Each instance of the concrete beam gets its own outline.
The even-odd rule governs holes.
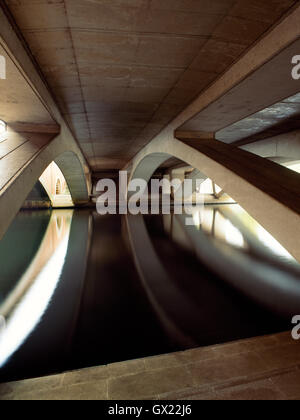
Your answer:
[[[270,138],[252,143],[241,147],[241,149],[245,150],[262,157],[275,161],[275,160],[281,163],[285,163],[292,162],[300,160],[300,130],[296,130],[288,133],[283,134]]]
[[[188,130],[183,130],[177,129],[179,130],[175,130],[175,137],[179,139],[187,139],[191,138],[206,139],[212,138],[213,140],[215,137],[215,133],[213,132],[194,131]]]
[[[217,139],[230,143],[232,136],[236,142],[244,135],[242,128],[238,138],[239,131],[236,123],[240,121],[241,125],[248,118],[260,117],[256,121],[252,121],[253,125],[258,126],[263,130],[268,119],[268,111],[265,115],[262,110],[267,109],[272,116],[272,106],[277,103],[282,109],[281,114],[287,113],[285,109],[289,110],[289,104],[283,103],[286,99],[295,96],[299,90],[299,84],[292,77],[292,58],[300,51],[300,39],[297,40],[259,67],[249,74],[246,68],[236,69],[243,72],[245,77],[236,84],[226,86],[226,89],[219,98],[213,98],[210,104],[199,112],[182,126],[180,130],[192,131],[193,130],[200,130],[206,132],[215,132]],[[273,124],[275,125],[283,122],[285,120],[281,116],[281,120],[274,119]],[[234,126],[234,134],[230,137],[230,127]],[[244,62],[242,57],[239,63]],[[228,126],[229,135],[226,135],[227,131]],[[256,51],[256,45],[252,49]],[[288,114],[285,119],[288,120]]]
[[[167,143],[173,141],[175,130],[185,131],[192,131],[184,126],[186,122],[205,109],[210,105],[253,74],[257,70],[288,47],[293,43],[298,40],[299,36],[300,4],[290,12],[279,24],[274,27],[264,36],[250,49],[225,73],[203,92],[182,112],[165,127],[150,143],[154,147],[159,144]],[[130,167],[132,163],[139,160],[148,146],[147,146],[126,166]],[[218,115],[213,115],[216,120]],[[236,104],[237,109],[239,104]]]
[[[13,23],[5,13],[5,8],[0,8],[0,52],[5,58],[7,68],[5,80],[1,80],[1,89],[5,94],[0,99],[0,118],[6,120],[9,126],[9,139],[0,145],[0,239],[20,208],[41,174],[52,161],[56,161],[64,174],[68,183],[74,204],[88,203],[91,190],[91,173],[87,162],[80,148],[67,125],[22,37]]]
[[[0,53],[5,55],[7,68],[6,75],[6,80],[1,80],[1,88],[7,90],[8,94],[15,99],[13,102],[4,104],[0,109],[0,117],[7,121],[13,130],[20,132],[55,133],[61,132],[64,137],[64,141],[69,144],[72,149],[76,148],[76,154],[80,157],[80,161],[83,162],[84,169],[90,178],[90,171],[88,163],[78,144],[63,117],[42,74],[30,52],[22,36],[14,24],[7,15],[5,8],[0,7]],[[16,109],[16,103],[19,103],[25,110],[21,118]],[[89,179],[87,179],[87,187],[90,191]],[[24,94],[26,88],[26,100],[24,103]],[[8,115],[7,113],[10,108],[12,112]],[[3,101],[3,94],[0,100]]]
[[[5,8],[1,4],[0,11],[0,44],[8,58],[14,65],[23,79],[23,83],[28,85],[44,107],[56,122],[61,125],[63,119],[61,114],[38,67],[33,58],[22,36],[15,25],[8,16]],[[31,121],[32,123],[36,123],[36,121]],[[6,72],[8,77],[10,75]]]

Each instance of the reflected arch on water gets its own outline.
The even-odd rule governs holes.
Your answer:
[[[184,216],[180,215],[173,216],[177,221],[177,229],[184,233],[189,246],[197,256],[201,262],[228,284],[255,302],[271,311],[289,319],[295,313],[300,313],[300,266],[286,250],[280,246],[274,238],[264,230],[264,235],[261,234],[263,228],[253,220],[253,227],[249,226],[241,221],[234,213],[223,207],[213,209],[213,221],[211,229],[207,230],[207,227],[202,230],[199,226],[186,226]],[[223,219],[222,223],[216,224],[216,215],[221,215]],[[230,226],[230,233],[234,233],[235,237],[228,238],[228,226]],[[251,218],[241,209],[242,216]],[[270,238],[266,243],[265,235]],[[239,206],[235,206],[239,211]]]
[[[197,345],[189,331],[195,329],[195,322],[199,326],[198,310],[195,304],[191,300],[185,299],[180,290],[175,287],[170,276],[166,270],[155,250],[148,232],[142,215],[129,215],[125,217],[127,232],[135,264],[144,288],[152,305],[166,332],[173,342],[187,347]],[[180,313],[177,308],[182,308]],[[207,322],[202,319],[202,323]]]
[[[0,337],[0,376],[8,374],[10,378],[13,371],[17,376],[25,375],[30,368],[24,360],[31,360],[33,350],[37,357],[49,359],[50,353],[58,343],[65,342],[73,332],[80,305],[80,291],[83,286],[91,237],[91,215],[87,212],[74,213],[74,209],[40,212],[20,212],[19,218],[23,219],[23,227],[31,213],[36,223],[43,214],[48,214],[48,225],[40,241],[40,245],[28,262],[27,267],[20,277],[17,271],[18,280],[13,283],[13,288],[0,299],[0,313],[5,320],[5,328]],[[15,274],[10,266],[11,278]],[[6,235],[10,236],[11,228]],[[76,259],[72,258],[75,253]]]
[[[73,210],[65,210],[64,214],[52,213],[47,229],[38,251],[25,272],[13,290],[2,303],[0,307],[0,314],[5,320],[5,328],[0,337],[0,367],[3,366],[19,347],[23,344],[39,322],[47,309],[60,278],[67,252],[73,214]],[[57,231],[57,225],[58,219],[60,219],[61,229]]]
[[[239,249],[241,242],[236,241],[234,246],[215,238],[206,235],[195,226],[185,226],[185,216],[173,214],[157,216],[125,216],[130,246],[141,283],[166,334],[172,343],[184,348],[215,343],[221,339],[231,341],[237,337],[247,337],[266,333],[273,322],[283,325],[290,320],[290,312],[299,309],[300,284],[299,279],[299,268],[282,264],[274,265],[274,258],[268,253],[269,260],[262,262],[263,258],[256,260]],[[244,263],[247,269],[240,270]],[[225,219],[224,224],[225,231],[227,225]],[[282,306],[277,306],[282,300]],[[235,225],[233,221],[231,229]],[[274,278],[274,282],[269,280]]]

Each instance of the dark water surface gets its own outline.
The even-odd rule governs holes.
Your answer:
[[[100,216],[92,210],[21,211],[0,244],[0,382],[5,381],[47,375],[64,371],[160,354],[286,330],[290,328],[290,319],[276,313],[238,291],[197,257],[190,238],[175,216],[128,216]],[[207,206],[201,227],[198,219],[200,215],[194,214],[196,229],[206,232],[221,243],[248,251],[255,241],[260,252],[275,255],[282,264],[296,264],[292,257],[271,237],[236,207],[227,205],[223,207]]]

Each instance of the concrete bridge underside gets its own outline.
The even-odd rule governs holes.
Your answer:
[[[41,175],[51,162],[55,161],[63,173],[68,185],[74,204],[79,205],[88,202],[91,190],[91,176],[88,164],[82,152],[65,121],[40,74],[30,56],[24,44],[1,9],[0,12],[0,53],[5,60],[7,79],[1,81],[1,95],[0,99],[1,117],[6,122],[8,127],[6,140],[0,142],[0,238],[2,237]]]
[[[267,139],[244,145],[243,150],[227,137],[225,141],[218,140],[218,134],[238,121],[243,121],[248,124],[247,118],[275,104],[280,104],[279,111],[272,109],[273,126],[277,127],[288,109],[299,110],[297,99],[299,95],[299,81],[295,81],[291,76],[291,64],[293,56],[299,52],[299,30],[296,23],[300,18],[300,7],[297,8],[264,36],[225,73],[205,90],[133,159],[127,168],[132,178],[139,177],[149,180],[153,172],[172,155],[209,177],[234,199],[300,261],[300,247],[298,238],[300,227],[299,219],[300,211],[299,197],[300,189],[300,175],[274,162],[284,163],[300,160],[300,129],[274,135],[275,129],[271,130],[274,134]],[[257,126],[253,127],[256,131],[263,130],[267,119],[266,114],[259,119],[255,119]],[[291,98],[296,105],[292,106],[285,98]],[[241,125],[238,129],[246,131],[247,125]]]
[[[251,48],[174,119],[145,147],[135,157],[126,167],[132,178],[138,177],[148,180],[159,166],[173,156],[209,177],[238,202],[281,243],[296,258],[300,261],[300,246],[297,239],[300,232],[299,175],[264,158],[286,160],[300,158],[300,140],[298,131],[279,137],[243,146],[244,150],[232,145],[215,140],[219,131],[262,109],[297,93],[300,87],[291,78],[290,71],[291,57],[298,52],[300,7],[293,10]],[[91,189],[91,174],[88,163],[28,51],[4,13],[0,9],[0,54],[6,58],[10,78],[6,81],[4,95],[0,98],[1,106],[5,111],[2,117],[7,121],[9,128],[9,139],[0,145],[0,239],[4,233],[44,169],[54,160],[65,175],[75,206],[88,202]],[[257,95],[267,80],[270,88]],[[270,72],[275,65],[280,71]],[[283,86],[280,82],[284,77],[287,82]],[[15,98],[14,104],[9,103],[11,96]],[[291,143],[294,150],[291,154]]]
[[[182,141],[174,138],[161,142],[153,142],[147,146],[131,168],[131,179],[138,178],[149,180],[157,168],[171,156],[178,158],[192,167],[198,169],[217,184],[233,198],[253,217],[281,243],[296,259],[300,260],[300,246],[299,242],[300,226],[300,207],[299,198],[300,175],[288,169],[273,162],[251,153],[222,143],[215,140],[194,139]]]
[[[51,162],[55,161],[64,175],[68,185],[73,201],[76,206],[89,202],[89,192],[86,174],[84,172],[84,163],[81,159],[76,144],[67,140],[63,133],[50,140],[48,135],[42,134],[30,135],[10,132],[8,140],[4,143],[6,151],[0,146],[0,237],[2,237],[41,175]],[[8,145],[16,148],[8,152]]]

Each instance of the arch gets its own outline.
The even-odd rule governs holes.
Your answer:
[[[71,151],[67,151],[57,156],[54,160],[62,172],[64,176],[71,194],[74,204],[80,204],[84,202],[89,201],[89,187],[87,184],[87,179],[82,162],[79,158],[78,155]]]
[[[224,191],[240,204],[244,209],[281,243],[294,257],[300,261],[300,244],[298,239],[300,234],[300,204],[297,198],[300,192],[300,175],[293,172],[275,163],[248,152],[212,139],[206,140],[188,140],[184,142],[172,137],[167,137],[163,140],[153,141],[140,152],[134,159],[131,167],[130,180],[136,178],[142,178],[148,181],[155,170],[166,160],[170,157],[174,157],[197,169],[213,180]]]
[[[132,179],[135,178],[143,179],[147,182],[148,182],[155,171],[164,163],[169,159],[173,156],[172,155],[167,153],[159,153],[153,152],[155,153],[146,154],[140,161],[132,171],[131,173],[132,175]]]
[[[60,179],[58,178],[56,182],[56,187],[55,189],[56,195],[60,195],[62,192],[62,188]]]
[[[13,133],[15,142],[16,137],[25,143],[2,158],[0,162],[0,239],[1,239],[41,175],[53,160],[59,166],[67,182],[73,202],[77,207],[88,202],[91,189],[91,176],[89,168],[81,151],[78,146],[74,141],[70,141],[70,137],[68,132],[65,133],[63,129],[61,134],[51,140],[49,137],[42,134],[33,136],[26,135],[27,142],[24,142],[24,137],[19,134]],[[1,164],[6,170],[1,171]]]

